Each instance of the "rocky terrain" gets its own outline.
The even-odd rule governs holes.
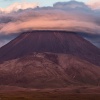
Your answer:
[[[6,85],[23,87],[30,88],[60,88],[68,86],[81,86],[85,85],[89,86],[90,85],[99,86],[100,84],[100,67],[92,64],[91,63],[84,60],[82,60],[74,56],[66,54],[62,54],[46,53],[33,53],[31,54],[26,56],[13,60],[6,61],[5,63],[1,64],[0,65],[0,85]]]

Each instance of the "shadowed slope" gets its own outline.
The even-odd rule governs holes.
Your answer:
[[[22,34],[15,39],[11,41],[11,42],[4,46],[0,49],[0,61],[4,61],[13,59],[22,57],[33,52],[45,52],[60,53],[69,54],[73,55],[97,65],[100,65],[100,49],[99,49],[86,40],[84,39],[80,36],[73,32],[59,31],[34,31],[30,32],[26,32]]]

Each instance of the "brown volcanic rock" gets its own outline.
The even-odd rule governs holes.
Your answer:
[[[80,59],[71,55],[61,54],[43,53],[34,53],[18,59],[17,59],[9,61],[4,62],[6,63],[0,64],[0,85],[7,85],[25,87],[42,88],[60,88],[72,85],[76,86],[83,85],[93,85],[97,86],[100,85],[100,67],[94,65],[86,61]]]
[[[34,52],[48,52],[57,53],[70,54],[80,58],[88,61],[94,64],[99,65],[100,65],[100,49],[99,49],[86,40],[84,39],[80,36],[73,32],[59,31],[33,31],[31,32],[26,32],[20,35],[9,43],[1,48],[0,49],[0,62],[9,60],[19,58],[26,55],[31,53]]]

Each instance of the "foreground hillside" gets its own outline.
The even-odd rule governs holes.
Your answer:
[[[78,58],[74,56],[65,54],[44,53],[33,53],[31,54],[18,59],[6,61],[5,63],[1,64],[0,65],[0,85],[7,85],[25,87],[30,88],[28,87],[35,88],[60,88],[68,86],[75,86],[90,85],[99,86],[100,84],[100,67],[92,64],[91,63],[84,60]]]

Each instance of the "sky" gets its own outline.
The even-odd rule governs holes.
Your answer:
[[[100,0],[76,0],[78,1],[70,0],[24,0],[26,1],[20,0],[0,0],[0,47],[4,45],[10,41],[14,38],[20,33],[25,31],[37,29],[49,29],[62,30],[73,31],[81,33],[81,35],[90,41],[95,45],[99,47],[100,47]]]
[[[3,7],[4,8],[12,4],[12,3],[19,2],[31,2],[38,3],[40,7],[41,6],[51,6],[56,2],[67,1],[71,1],[69,0],[0,0],[0,7]],[[86,2],[90,0],[76,0],[79,1]]]

